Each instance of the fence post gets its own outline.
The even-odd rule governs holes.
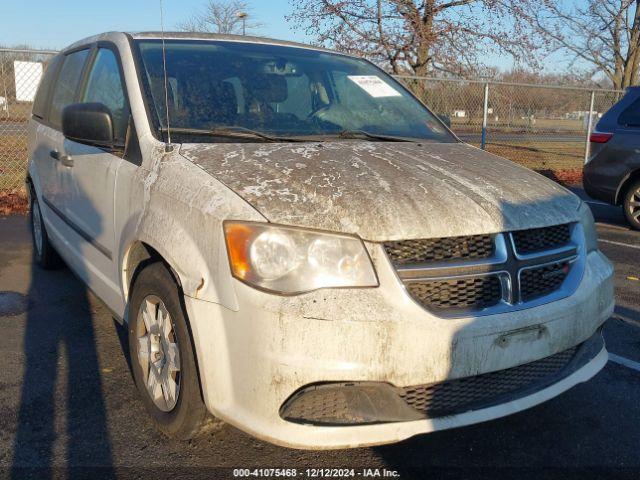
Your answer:
[[[481,149],[485,149],[486,139],[487,122],[488,112],[488,104],[489,86],[488,82],[484,84],[484,90],[483,113],[482,129],[481,142]]]
[[[589,158],[590,142],[589,140],[593,122],[593,116],[592,114],[594,106],[595,91],[591,91],[590,98],[590,104],[588,112],[588,117],[586,137],[585,141],[584,158],[584,163],[586,164]]]
[[[5,75],[5,66],[4,68],[5,60],[5,56],[4,52],[0,52],[0,75],[2,78],[3,88],[3,92],[4,104],[0,106],[4,111],[6,115],[6,119],[8,120],[10,116],[9,109],[9,100],[7,88],[7,79]]]

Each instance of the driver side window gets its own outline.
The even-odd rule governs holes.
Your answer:
[[[129,116],[129,110],[123,86],[123,83],[118,62],[114,52],[106,48],[100,48],[97,54],[88,78],[86,89],[82,98],[82,102],[90,103],[95,102],[104,104],[111,111],[113,119],[115,140],[119,143],[124,144],[125,142]]]

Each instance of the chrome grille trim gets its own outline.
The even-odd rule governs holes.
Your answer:
[[[512,231],[493,235],[495,246],[492,257],[482,259],[464,259],[426,264],[398,265],[394,266],[397,277],[402,283],[408,295],[419,305],[437,316],[447,318],[469,316],[479,316],[511,312],[534,307],[562,299],[574,293],[583,277],[586,255],[582,226],[578,223],[568,224],[570,235],[570,242],[566,245],[522,255],[517,253]],[[407,288],[409,284],[420,282],[439,282],[483,276],[498,276],[502,284],[502,298],[496,305],[480,309],[431,309],[412,294]],[[560,263],[570,264],[569,272],[556,290],[525,301],[522,297],[521,274],[524,270],[536,269]],[[391,258],[387,257],[393,266]]]

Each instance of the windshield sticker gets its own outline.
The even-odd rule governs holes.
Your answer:
[[[401,96],[400,93],[380,78],[374,75],[351,75],[347,77],[374,98],[385,97],[390,97]]]

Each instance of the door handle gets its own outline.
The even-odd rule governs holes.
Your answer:
[[[58,150],[53,150],[49,153],[52,158],[53,158],[59,161],[63,165],[68,167],[72,167],[74,164],[73,158],[69,155],[65,154],[61,154]]]

